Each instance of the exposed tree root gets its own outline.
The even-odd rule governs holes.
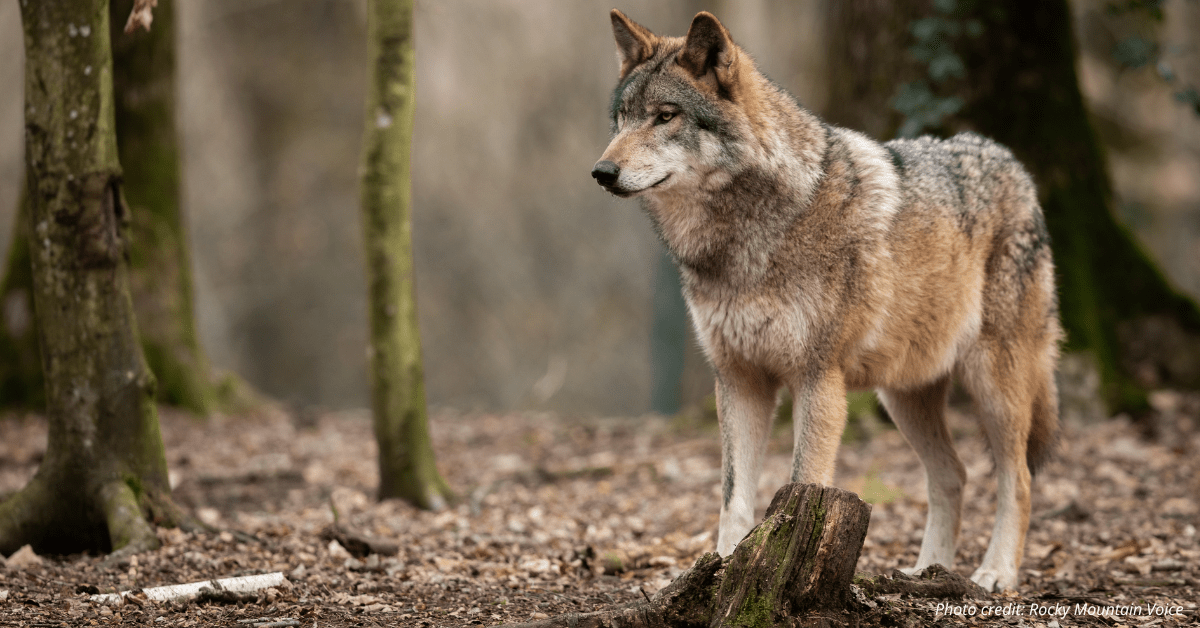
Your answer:
[[[385,556],[393,556],[399,553],[399,547],[396,542],[362,534],[346,528],[337,523],[324,527],[320,534],[320,538],[328,541],[337,540],[353,557],[364,558],[372,554],[377,554]]]
[[[0,555],[10,555],[25,544],[32,544],[32,539],[36,538],[37,531],[45,528],[45,520],[49,510],[44,485],[36,475],[28,485],[0,504]]]
[[[142,552],[157,549],[159,542],[153,526],[148,522],[138,502],[138,498],[126,482],[113,479],[100,487],[98,496],[102,506],[113,552],[106,558],[106,562],[114,562]]]
[[[894,571],[891,576],[855,577],[855,583],[866,595],[899,594],[922,598],[954,598],[991,599],[991,595],[974,582],[958,574],[947,570],[939,564],[935,564],[916,574],[909,576],[898,570]]]
[[[106,562],[122,562],[136,554],[157,549],[160,543],[156,531],[158,527],[178,527],[187,531],[218,532],[181,510],[168,494],[152,491],[137,494],[126,480],[113,479],[93,489],[86,483],[75,484],[58,480],[48,480],[37,474],[28,485],[0,505],[0,553],[10,554],[28,543],[38,553],[51,554],[81,551],[109,552]]]

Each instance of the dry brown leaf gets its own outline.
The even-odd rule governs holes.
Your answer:
[[[157,0],[135,0],[134,5],[124,29],[126,34],[134,32],[140,26],[149,32],[153,20],[152,9],[157,6]]]

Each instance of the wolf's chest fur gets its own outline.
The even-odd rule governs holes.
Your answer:
[[[785,301],[763,294],[698,295],[692,292],[687,299],[690,314],[700,343],[705,353],[714,364],[745,362],[776,373],[790,370],[788,366],[800,357],[808,343],[813,313],[801,294]]]

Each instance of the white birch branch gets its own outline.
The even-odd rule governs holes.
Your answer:
[[[223,590],[238,593],[245,593],[289,584],[281,571],[272,573],[221,579],[143,589],[142,593],[150,600],[160,602],[194,598],[206,587],[219,591]],[[118,603],[132,591],[124,591],[118,594],[114,593],[91,595],[90,601],[106,604]]]

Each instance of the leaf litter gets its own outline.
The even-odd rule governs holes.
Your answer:
[[[422,512],[398,501],[375,502],[375,446],[368,412],[327,412],[299,423],[278,408],[250,417],[218,417],[204,423],[164,408],[162,427],[175,498],[200,519],[223,530],[215,535],[159,529],[162,548],[111,564],[94,555],[38,556],[26,549],[0,563],[0,625],[301,626],[442,626],[495,625],[612,607],[650,597],[715,545],[719,503],[720,451],[715,425],[698,420],[645,417],[588,419],[542,412],[487,414],[436,410],[430,422],[440,469],[459,493],[456,503],[442,512]],[[972,617],[935,612],[935,601],[880,594],[868,602],[886,605],[913,625],[1138,626],[1195,625],[1200,594],[1200,396],[1163,391],[1154,397],[1154,419],[1135,424],[1124,418],[1064,428],[1060,455],[1035,477],[1032,516],[1019,592],[954,604],[1124,607],[1150,604],[1183,609],[1171,617],[1030,616]],[[883,575],[914,564],[923,532],[926,501],[922,466],[896,430],[878,429],[869,441],[842,445],[835,484],[874,502],[871,523],[857,570]],[[956,573],[969,576],[985,551],[994,514],[994,476],[976,424],[968,413],[950,410],[951,428],[969,476]],[[45,449],[45,420],[31,416],[0,420],[0,496],[16,491],[32,477]],[[286,575],[284,584],[252,592],[159,603],[140,593],[140,589],[275,572]],[[759,491],[759,515],[790,474],[790,426],[779,425],[770,444]],[[133,590],[120,604],[94,603],[91,595]]]

